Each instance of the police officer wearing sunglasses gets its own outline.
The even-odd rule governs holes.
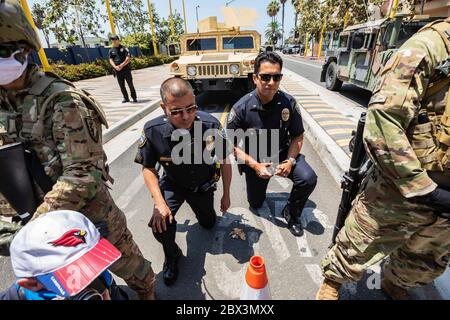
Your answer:
[[[279,89],[280,82],[282,78],[282,59],[275,52],[263,52],[256,58],[253,79],[257,89],[243,97],[235,104],[230,112],[227,123],[227,130],[243,129],[244,130],[255,129],[259,141],[263,129],[267,129],[269,136],[267,149],[263,156],[259,142],[257,154],[249,154],[251,149],[248,141],[235,141],[235,154],[240,163],[241,170],[245,173],[247,188],[247,198],[251,209],[256,209],[261,207],[266,197],[267,186],[271,177],[275,174],[281,177],[289,178],[294,184],[287,203],[283,210],[283,215],[288,223],[288,227],[292,234],[300,237],[303,233],[300,220],[300,216],[308,198],[316,186],[317,177],[314,171],[305,160],[304,155],[300,154],[303,141],[304,130],[299,108],[294,98]],[[273,134],[279,134],[279,150],[271,150],[275,147],[269,143]]]
[[[160,92],[162,100],[161,104],[164,114],[146,123],[141,137],[138,151],[135,161],[143,166],[143,174],[145,182],[153,198],[154,204],[153,214],[149,223],[155,237],[163,246],[165,261],[163,269],[163,279],[166,285],[170,286],[176,281],[178,274],[177,262],[181,255],[181,250],[175,242],[176,228],[175,215],[182,204],[186,201],[192,209],[202,227],[208,230],[215,225],[216,217],[213,194],[216,189],[216,184],[222,172],[223,178],[223,195],[221,201],[221,211],[225,212],[230,206],[231,165],[226,161],[227,153],[227,142],[221,128],[219,121],[210,114],[197,110],[195,99],[192,88],[188,82],[180,78],[168,78],[161,86]],[[163,176],[159,177],[157,162],[164,168]]]

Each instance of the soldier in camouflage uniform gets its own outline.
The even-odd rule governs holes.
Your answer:
[[[447,269],[450,249],[450,99],[449,94],[450,72],[450,19],[437,21],[428,25],[410,39],[396,52],[383,69],[369,104],[364,136],[365,148],[374,165],[363,182],[362,190],[356,198],[352,209],[336,239],[336,243],[322,261],[322,270],[325,279],[317,295],[317,299],[338,299],[339,288],[343,283],[360,280],[365,270],[370,266],[389,256],[388,260],[384,265],[384,277],[381,283],[382,290],[393,299],[410,299],[407,289],[430,283]]]
[[[36,65],[27,63],[27,56],[32,49],[36,50],[40,48],[39,39],[25,17],[19,1],[11,0],[0,0],[0,98],[0,144],[23,142],[31,146],[44,168],[45,172],[54,183],[52,190],[43,195],[42,203],[34,214],[34,218],[43,213],[58,210],[72,210],[82,212],[94,223],[106,222],[108,231],[107,239],[122,252],[122,258],[117,261],[110,270],[125,280],[128,285],[137,292],[141,299],[154,299],[154,285],[155,277],[150,262],[144,258],[126,225],[126,216],[115,204],[108,190],[106,181],[110,179],[106,169],[106,157],[102,145],[101,125],[106,123],[102,110],[86,93],[76,88],[70,83],[49,73],[43,74]],[[20,228],[20,224],[0,222],[0,247],[7,248],[16,231]]]

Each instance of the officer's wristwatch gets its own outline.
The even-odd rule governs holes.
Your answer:
[[[295,167],[296,162],[297,162],[295,158],[291,157],[290,157],[286,159],[288,160],[286,161],[290,161],[293,167],[294,165]]]

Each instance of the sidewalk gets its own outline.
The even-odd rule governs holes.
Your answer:
[[[120,121],[122,123],[121,130],[132,124],[130,121],[124,123],[124,119],[140,111],[144,111],[160,100],[159,88],[161,84],[169,75],[169,64],[132,71],[133,81],[137,94],[138,103],[122,103],[123,98],[117,80],[112,75],[91,79],[74,82],[77,87],[85,90],[92,94],[100,102],[104,109],[110,130],[113,127],[117,127]],[[126,84],[127,91],[129,92],[128,84]],[[149,112],[155,108],[150,108]],[[141,117],[146,115],[144,113]]]
[[[286,91],[296,99],[301,109],[307,138],[311,143],[339,185],[343,174],[349,167],[351,154],[348,148],[352,130],[356,130],[358,118],[358,111],[343,109],[342,102],[336,99],[330,99],[330,93],[323,88],[285,68],[284,73],[286,74],[281,83],[282,89]],[[450,268],[445,273],[438,278],[433,283],[423,287],[412,290],[412,294],[419,299],[441,299],[450,300]],[[333,101],[328,104],[327,101]]]

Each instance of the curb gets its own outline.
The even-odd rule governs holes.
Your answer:
[[[154,110],[159,106],[161,100],[159,99],[149,105],[132,114],[128,116],[116,123],[109,129],[105,130],[102,135],[103,143],[104,144],[111,140],[119,134],[131,126],[135,123],[142,119]]]

